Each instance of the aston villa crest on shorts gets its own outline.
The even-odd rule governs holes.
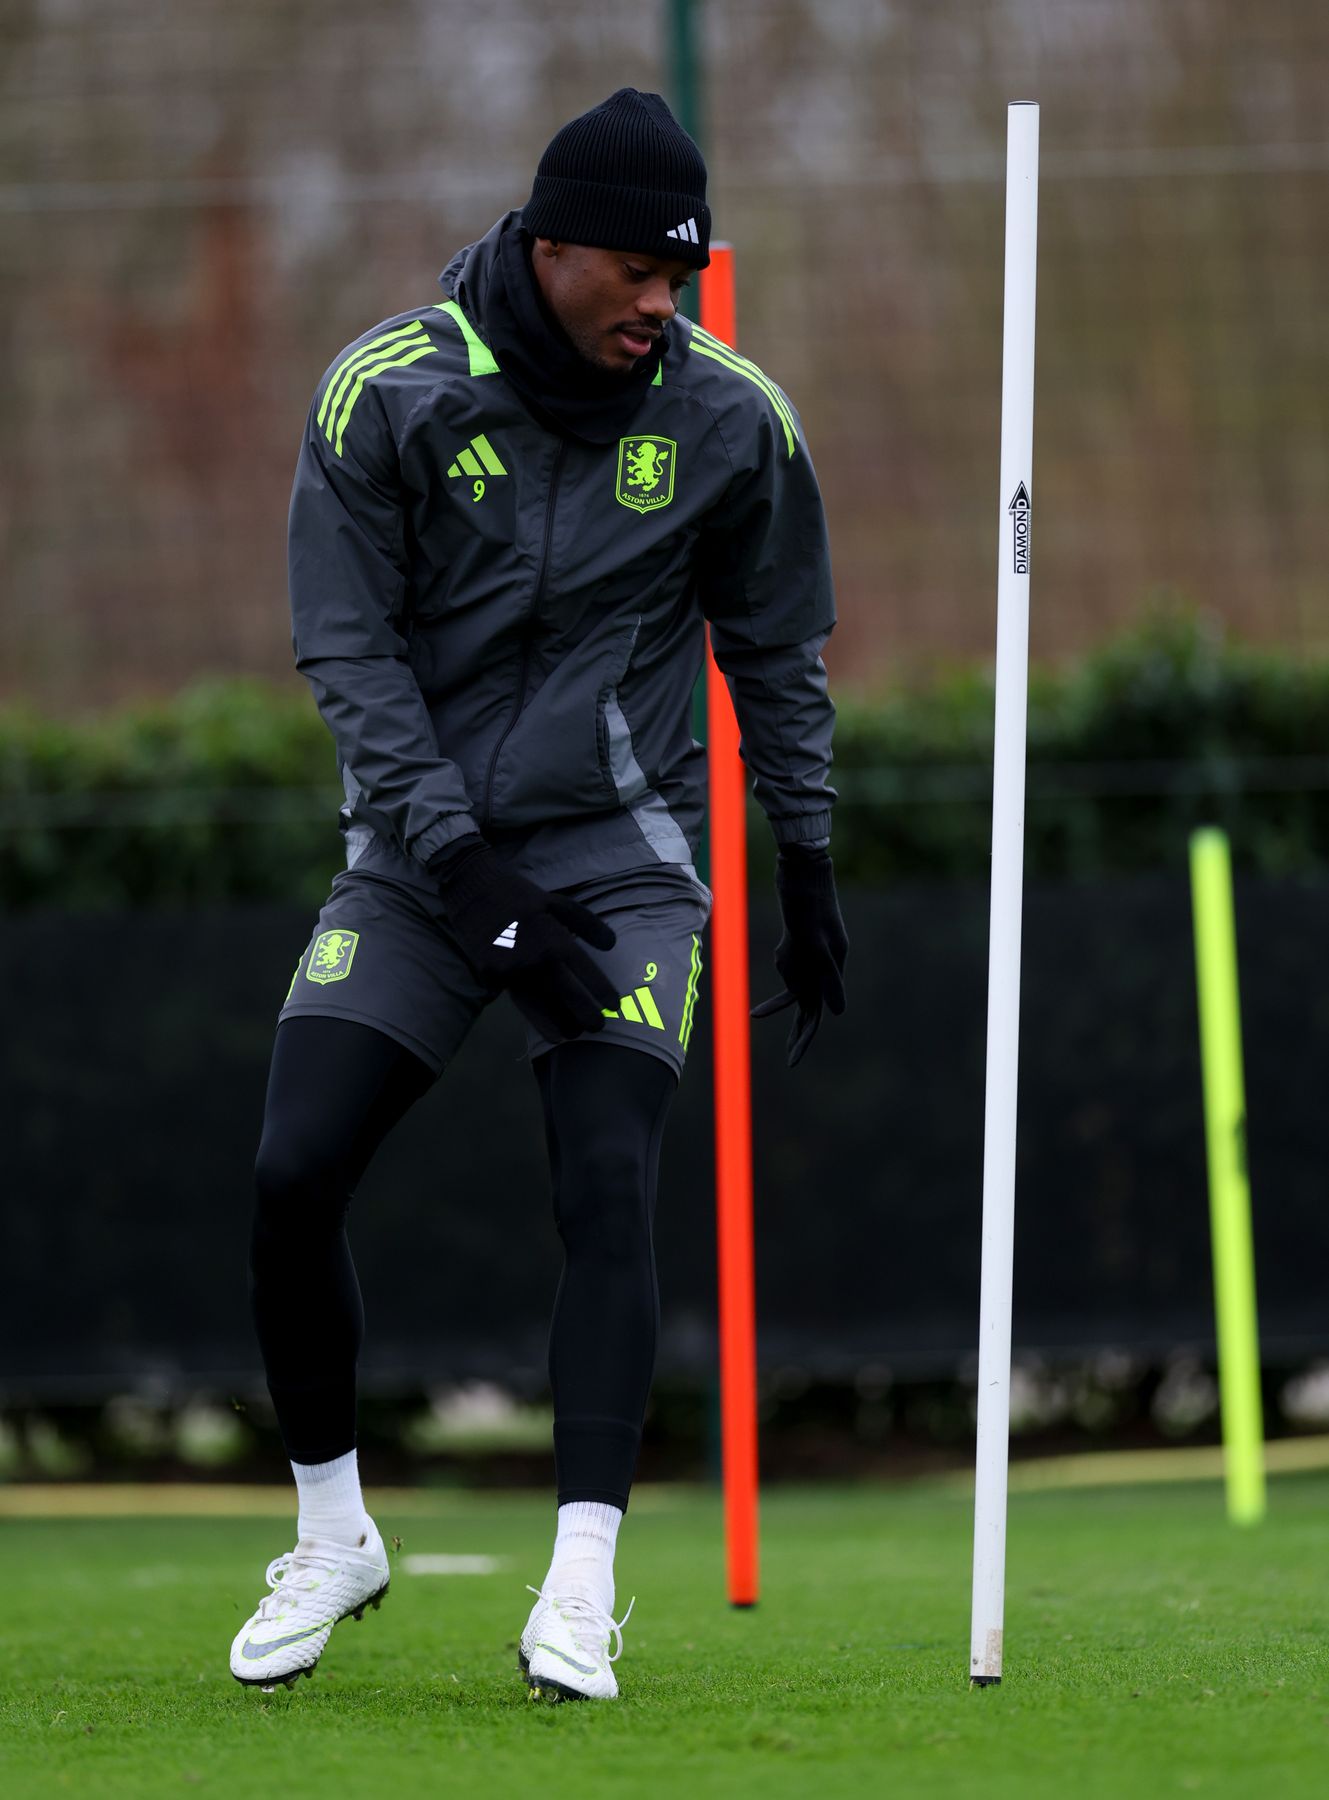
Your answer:
[[[644,513],[669,505],[674,493],[674,473],[677,454],[676,442],[667,438],[647,436],[622,437],[619,446],[616,497],[621,504]]]
[[[318,934],[311,948],[306,978],[310,981],[321,985],[345,979],[350,972],[359,937],[359,933],[333,930]]]

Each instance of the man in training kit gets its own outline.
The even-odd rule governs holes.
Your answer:
[[[604,1699],[616,1696],[613,1552],[634,1471],[654,1362],[658,1309],[651,1231],[661,1134],[691,1034],[709,896],[693,865],[703,826],[705,752],[691,739],[690,708],[708,621],[741,727],[745,759],[776,837],[784,932],[775,959],[785,990],[757,1012],[796,1008],[788,1060],[801,1058],[826,1008],[842,1011],[845,941],[829,853],[831,709],[820,652],[835,619],[821,496],[793,406],[758,368],[675,313],[681,289],[710,260],[705,164],[660,97],[626,88],[559,130],[541,159],[530,200],[453,259],[440,279],[444,296],[372,329],[335,360],[316,392],[295,479],[290,521],[290,583],[297,662],[335,739],[345,788],[346,869],[337,875],[279,1017],[257,1165],[251,1296],[269,1387],[298,1488],[298,1544],[268,1568],[269,1593],[233,1640],[236,1679],[266,1688],[312,1671],[336,1622],[378,1604],[390,1581],[383,1540],[363,1507],[355,1448],[355,1374],[364,1316],[344,1226],[350,1197],[380,1142],[448,1065],[480,1011],[505,989],[524,1016],[551,1161],[555,1219],[566,1252],[549,1347],[559,1505],[553,1557],[520,1642],[532,1693]]]

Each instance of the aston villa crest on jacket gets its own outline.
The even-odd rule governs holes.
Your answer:
[[[616,495],[621,504],[642,512],[653,511],[668,505],[674,495],[674,472],[678,447],[673,439],[642,436],[631,436],[620,439]]]

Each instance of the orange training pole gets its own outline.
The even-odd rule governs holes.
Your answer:
[[[729,1598],[734,1606],[754,1606],[758,1596],[758,1472],[750,1066],[749,981],[745,770],[739,754],[739,733],[728,688],[711,655],[707,657],[707,676],[711,881],[714,898],[711,932],[713,964],[716,1162],[722,1452]],[[710,267],[701,276],[701,325],[731,347],[736,341],[733,247],[712,243]]]

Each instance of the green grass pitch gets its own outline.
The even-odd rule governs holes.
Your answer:
[[[0,1527],[0,1791],[18,1800],[54,1795],[294,1797],[542,1796],[982,1796],[984,1800],[1205,1795],[1301,1797],[1329,1792],[1329,1477],[1278,1479],[1265,1525],[1229,1528],[1217,1484],[1017,1495],[1011,1503],[1005,1683],[977,1692],[966,1685],[971,1501],[953,1486],[775,1491],[764,1500],[763,1601],[739,1613],[723,1603],[720,1509],[715,1495],[679,1490],[647,1491],[625,1526],[619,1557],[621,1602],[638,1595],[619,1671],[624,1697],[614,1705],[531,1706],[515,1666],[515,1641],[547,1552],[553,1509],[544,1497],[441,1493],[379,1523],[404,1539],[402,1554],[457,1553],[500,1558],[498,1571],[482,1576],[415,1576],[399,1565],[382,1611],[338,1627],[314,1679],[268,1698],[232,1683],[226,1661],[229,1638],[258,1599],[267,1560],[290,1546],[284,1522],[252,1518],[5,1521]]]

